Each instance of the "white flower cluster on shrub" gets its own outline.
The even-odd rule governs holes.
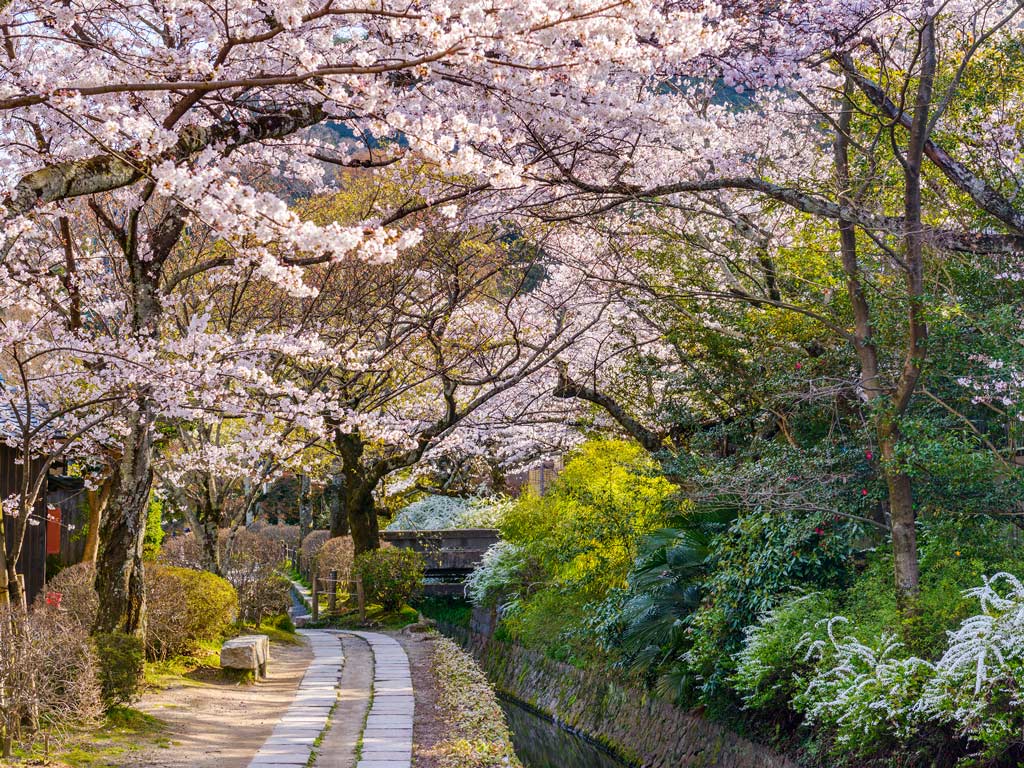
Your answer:
[[[795,600],[778,607],[747,633],[746,646],[737,657],[737,670],[732,681],[750,707],[775,705],[771,692],[780,686],[780,672],[793,691],[792,706],[804,714],[808,722],[832,731],[838,745],[862,752],[874,751],[887,741],[910,743],[927,727],[950,728],[991,755],[1018,741],[1024,726],[1024,586],[1013,574],[998,573],[964,594],[979,600],[981,612],[964,620],[958,629],[949,633],[947,648],[936,663],[911,655],[890,635],[868,643],[842,631],[850,626],[846,618],[838,616],[817,622],[800,640],[806,653],[783,658],[779,651],[780,640],[792,637]]]
[[[470,499],[435,495],[429,495],[405,507],[398,512],[388,526],[387,530],[397,531],[412,530],[435,530],[495,527],[511,503],[509,499],[502,497],[479,497]]]
[[[482,671],[472,657],[447,638],[437,636],[434,641],[431,669],[438,692],[438,703],[449,726],[445,741],[437,746],[440,768],[522,768],[514,752],[505,718],[496,696]]]
[[[480,562],[466,580],[465,587],[466,595],[475,606],[492,606],[501,603],[506,613],[516,600],[514,595],[507,594],[510,587],[520,582],[519,574],[523,566],[523,548],[503,540],[492,545],[484,554]]]

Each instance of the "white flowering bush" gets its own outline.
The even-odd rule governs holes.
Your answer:
[[[1021,749],[1024,715],[1024,582],[1009,573],[998,573],[963,594],[979,601],[981,612],[964,620],[956,630],[948,633],[947,647],[935,663],[904,652],[903,645],[890,635],[864,642],[847,629],[850,623],[843,615],[815,621],[814,617],[829,609],[831,603],[821,595],[810,594],[781,604],[749,629],[731,683],[750,708],[770,708],[786,703],[805,716],[806,722],[832,735],[838,749],[862,755],[881,751],[894,743],[922,748],[931,734],[954,734],[969,751],[960,764],[985,764],[990,757],[1004,760]],[[795,641],[797,630],[804,634]]]
[[[493,497],[461,498],[436,495],[431,495],[410,504],[399,511],[387,527],[387,530],[399,531],[412,530],[436,530],[496,527],[512,502],[504,497]]]
[[[525,560],[524,550],[519,546],[506,541],[499,541],[488,548],[478,565],[467,578],[465,587],[466,595],[475,606],[488,607],[501,604],[506,613],[513,608],[516,601],[516,588],[519,583]]]
[[[802,644],[806,647],[814,639],[825,638],[825,626],[822,621],[835,613],[830,595],[816,592],[796,596],[782,603],[761,617],[758,623],[747,628],[743,649],[736,655],[736,669],[730,682],[743,699],[745,705],[753,709],[785,709],[796,694],[803,690],[814,665],[814,659],[794,650]]]
[[[793,701],[808,721],[833,731],[838,745],[863,753],[875,750],[892,740],[905,742],[913,737],[926,717],[918,706],[922,691],[934,673],[934,666],[927,661],[911,656],[901,656],[903,646],[890,635],[884,635],[874,644],[865,644],[852,635],[840,635],[837,630],[849,622],[839,615],[824,622],[826,639],[807,640],[807,657],[819,659],[818,669],[808,679],[806,689]]]
[[[966,619],[956,631],[950,633],[948,647],[935,667],[935,674],[920,703],[920,709],[930,717],[953,726],[958,734],[980,743],[989,752],[997,752],[1020,740],[1024,727],[1024,694],[1024,583],[1009,573],[999,573],[985,580],[982,586],[969,590],[965,594],[980,601],[981,613]]]

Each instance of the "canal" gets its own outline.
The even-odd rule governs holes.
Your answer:
[[[622,762],[585,739],[566,730],[549,720],[507,699],[501,700],[512,735],[514,748],[525,768],[632,768],[626,763]]]

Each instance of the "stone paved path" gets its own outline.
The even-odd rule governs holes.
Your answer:
[[[373,699],[362,736],[362,751],[356,768],[411,768],[414,703],[413,690],[408,658],[404,650],[396,640],[386,635],[368,632],[351,632],[369,643],[374,657]]]
[[[318,747],[315,768],[354,768],[356,764],[356,750],[368,712],[374,671],[373,657],[369,644],[361,638],[348,634],[341,635],[345,661],[339,686],[338,702],[331,718],[330,727]]]
[[[313,652],[313,658],[288,709],[275,729],[250,763],[250,768],[297,768],[308,763],[314,744],[326,727],[329,715],[337,699],[337,687],[344,659],[340,640],[336,634],[321,630],[299,630],[307,639]]]

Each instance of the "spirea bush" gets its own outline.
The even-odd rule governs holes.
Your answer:
[[[892,635],[884,635],[873,643],[863,643],[851,634],[839,634],[848,622],[844,617],[833,617],[824,623],[826,638],[808,642],[808,658],[818,657],[819,666],[808,678],[805,690],[796,696],[794,703],[805,715],[809,723],[822,726],[834,733],[837,746],[862,753],[875,752],[891,741],[905,743],[915,736],[926,719],[918,705],[923,690],[934,672],[934,666],[925,660],[902,654],[903,647]]]
[[[438,530],[472,528],[493,528],[498,526],[505,513],[514,503],[509,499],[504,497],[463,498],[429,495],[402,508],[388,525],[386,530]]]
[[[744,645],[736,658],[736,670],[730,682],[735,690],[740,693],[745,705],[753,709],[772,710],[786,709],[794,697],[801,691],[807,675],[813,670],[814,660],[807,655],[796,651],[801,645],[824,639],[825,633],[822,621],[834,615],[835,609],[833,597],[827,593],[812,593],[792,597],[764,615],[759,622],[747,628]]]
[[[482,607],[489,607],[497,605],[506,605],[512,600],[511,593],[516,587],[523,564],[524,553],[521,547],[506,541],[499,541],[488,548],[480,562],[467,578],[465,588],[467,596],[473,604]]]
[[[731,683],[751,707],[775,706],[790,696],[790,706],[804,715],[807,722],[829,735],[839,753],[869,755],[896,746],[922,750],[936,734],[953,734],[967,750],[959,765],[985,765],[1019,758],[1024,719],[1024,583],[1009,573],[998,573],[963,594],[979,603],[981,611],[963,620],[957,629],[948,633],[947,645],[937,661],[912,655],[890,634],[861,639],[844,616],[815,621],[797,642],[794,635],[831,606],[813,595],[786,603],[763,617],[756,627],[749,629]]]
[[[424,566],[423,559],[416,551],[394,548],[385,548],[362,553],[356,557],[352,575],[361,578],[368,601],[380,604],[387,611],[398,610],[418,593],[422,585]]]

